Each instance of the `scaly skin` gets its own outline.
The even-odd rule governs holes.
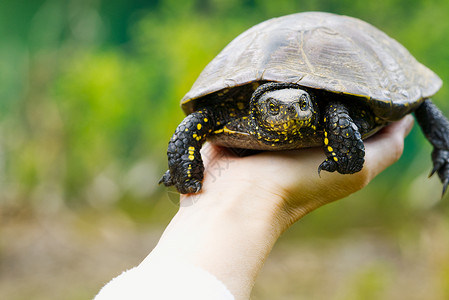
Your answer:
[[[336,95],[330,95],[318,94],[320,99],[325,96],[329,102],[324,108],[320,107],[323,113],[321,118],[315,100],[316,95],[311,94],[314,109],[312,119],[303,121],[295,121],[298,126],[280,125],[268,123],[262,126],[264,115],[255,118],[257,100],[268,91],[285,88],[290,89],[300,86],[289,84],[269,83],[261,86],[255,91],[249,105],[245,105],[241,96],[231,95],[226,99],[211,107],[205,107],[187,116],[177,128],[169,143],[168,152],[169,169],[159,181],[167,186],[175,185],[178,191],[184,194],[200,192],[203,178],[204,168],[200,150],[207,137],[213,135],[219,138],[221,134],[236,135],[228,126],[273,147],[273,151],[280,146],[323,132],[323,144],[327,159],[318,167],[318,172],[323,170],[331,172],[336,171],[343,174],[350,174],[358,172],[363,168],[365,152],[362,136],[369,134],[375,129],[385,125],[385,121],[376,118],[368,108],[361,105],[354,105],[345,98],[340,98]],[[431,175],[436,172],[443,183],[443,195],[449,185],[449,122],[435,105],[429,100],[425,100],[415,111],[416,118],[424,133],[434,148],[432,154],[433,168]],[[263,106],[260,110],[262,114],[266,113]]]
[[[318,168],[319,173],[323,170],[331,172],[337,171],[342,174],[352,174],[358,172],[362,169],[364,163],[365,149],[358,127],[349,115],[347,108],[342,103],[331,103],[325,108],[324,119],[324,148],[327,158]]]
[[[247,124],[248,132],[255,138],[268,145],[270,145],[275,149],[281,145],[285,145],[292,144],[295,140],[302,139],[306,136],[311,136],[317,133],[317,128],[319,116],[318,106],[313,96],[308,94],[305,89],[295,84],[270,82],[260,86],[254,93],[250,101],[250,112]],[[309,108],[311,111],[311,115],[310,119],[299,121],[293,118],[286,124],[279,125],[273,124],[263,124],[262,119],[265,118],[268,113],[264,108],[259,108],[257,107],[259,99],[266,93],[269,92],[284,89],[297,89],[305,92],[310,98]]]
[[[449,122],[439,109],[432,103],[430,99],[427,99],[416,109],[415,114],[417,120],[424,134],[434,148],[432,152],[432,160],[434,166],[429,176],[432,176],[436,171],[443,185],[443,194],[444,194],[449,184]]]
[[[167,186],[174,185],[181,194],[196,193],[201,190],[204,168],[200,150],[208,136],[236,135],[235,131],[229,129],[229,125],[233,128],[275,149],[303,139],[316,140],[318,134],[324,133],[324,149],[328,158],[319,166],[319,171],[324,170],[331,172],[337,171],[343,174],[350,174],[360,171],[364,162],[364,147],[361,136],[380,124],[374,123],[374,117],[371,112],[367,112],[357,106],[349,106],[350,110],[338,101],[333,101],[325,107],[323,122],[317,122],[320,118],[319,108],[312,93],[306,102],[302,96],[307,94],[302,88],[296,85],[277,83],[269,83],[261,86],[255,91],[248,106],[235,101],[233,96],[210,107],[205,107],[187,116],[177,128],[169,143],[167,152],[169,169],[159,182]],[[279,103],[279,112],[275,114],[267,111],[267,106],[271,96],[265,93],[279,89],[295,89],[299,89],[298,93],[290,91],[283,95],[289,99]],[[298,104],[292,100],[297,94],[299,103],[304,103],[302,111],[294,111],[288,110]],[[307,110],[311,110],[310,119],[294,119],[301,114],[307,114]],[[270,122],[274,118],[285,119],[285,123]],[[267,96],[262,99],[263,94]]]
[[[200,150],[207,137],[216,128],[216,120],[211,112],[207,109],[203,109],[188,115],[178,126],[169,143],[167,152],[169,169],[164,175],[159,182],[167,186],[175,185],[178,191],[183,194],[196,193],[201,189],[204,170],[203,162],[201,157]]]

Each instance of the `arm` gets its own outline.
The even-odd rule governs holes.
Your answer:
[[[337,173],[325,173],[318,177],[317,167],[323,159],[324,154],[321,149],[307,149],[299,151],[267,152],[243,158],[234,156],[223,149],[209,145],[204,146],[208,156],[203,154],[206,170],[211,170],[218,162],[230,166],[213,177],[211,172],[206,172],[203,189],[199,194],[182,195],[180,209],[166,229],[157,246],[138,268],[151,270],[153,261],[170,256],[200,267],[215,276],[226,285],[236,299],[248,299],[257,274],[279,236],[295,222],[308,213],[323,205],[345,197],[364,187],[379,173],[399,158],[402,153],[404,137],[409,133],[413,123],[412,117],[408,116],[403,120],[387,127],[366,142],[366,162],[362,171],[352,175],[344,175]]]

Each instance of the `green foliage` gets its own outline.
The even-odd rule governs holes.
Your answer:
[[[98,2],[36,1],[30,6],[14,1],[6,1],[2,13],[2,28],[6,42],[0,46],[0,77],[1,81],[0,96],[3,161],[3,189],[9,202],[29,204],[48,193],[56,194],[60,202],[84,206],[97,179],[106,176],[115,186],[114,201],[132,201],[122,176],[143,161],[153,161],[150,179],[163,172],[165,144],[182,116],[178,103],[205,65],[230,41],[242,31],[264,19],[304,10],[324,10],[361,17],[381,28],[404,44],[423,62],[435,70],[444,80],[449,78],[449,41],[446,37],[449,27],[446,15],[449,7],[446,1],[433,2],[423,1],[380,1],[367,3],[360,1],[306,1],[302,2],[282,1],[181,1],[168,0],[149,3],[126,4],[117,0],[113,6]],[[408,141],[404,160],[374,183],[377,196],[363,195],[385,206],[387,213],[400,204],[406,209],[408,199],[403,197],[411,187],[411,183],[424,186],[429,183],[414,180],[424,170],[429,169],[427,153],[430,149],[416,129]],[[435,99],[445,110],[449,109],[446,101],[449,91],[445,86]],[[149,197],[162,191],[149,187],[152,192],[142,197]],[[118,26],[122,28],[116,33],[110,31]],[[153,180],[146,183],[153,186],[157,183]],[[412,159],[414,168],[407,168]],[[366,210],[366,203],[359,207]],[[414,150],[424,147],[425,151]]]
[[[182,116],[178,103],[207,63],[233,38],[249,27],[271,17],[307,10],[323,10],[360,17],[376,25],[403,43],[420,60],[436,71],[444,80],[449,78],[449,41],[446,37],[449,27],[447,2],[409,1],[396,0],[371,2],[359,1],[265,1],[261,0],[235,1],[207,0],[135,2],[116,1],[111,5],[98,1],[92,2],[56,1],[48,0],[26,5],[19,1],[5,1],[1,13],[1,31],[7,42],[0,45],[0,76],[1,82],[0,97],[3,162],[3,177],[2,188],[5,192],[5,201],[12,203],[29,204],[51,192],[59,202],[82,207],[94,200],[88,200],[97,177],[106,176],[115,186],[112,204],[120,200],[139,201],[129,196],[129,189],[124,182],[127,173],[144,161],[152,161],[148,170],[147,194],[138,193],[140,197],[157,199],[165,192],[156,187],[157,175],[165,169],[164,156],[166,143]],[[421,147],[430,150],[416,129],[409,138],[403,160],[374,183],[376,190],[385,190],[385,197],[403,198],[415,178],[430,167],[427,153],[418,152]],[[435,99],[446,111],[449,106],[444,100],[449,94],[445,86]],[[406,201],[395,199],[395,204],[388,200],[382,209],[393,210],[395,205],[408,205]],[[416,161],[414,169],[408,168],[409,161]],[[380,203],[378,197],[363,195]],[[429,182],[414,182],[423,186]]]
[[[406,46],[417,59],[435,71],[445,82],[449,82],[449,2],[445,0],[383,0],[375,1],[329,0],[307,1],[271,0],[148,0],[125,1],[3,0],[0,4],[0,143],[0,217],[16,211],[55,211],[114,212],[126,215],[135,222],[164,224],[176,210],[174,197],[156,184],[166,167],[166,145],[176,126],[184,118],[178,104],[208,62],[231,40],[246,29],[268,18],[309,10],[327,11],[361,18],[376,26]],[[323,237],[334,238],[352,230],[356,226],[367,229],[382,227],[385,234],[407,246],[421,235],[430,239],[431,233],[419,232],[428,214],[437,219],[449,213],[448,199],[439,203],[441,185],[436,178],[429,180],[425,177],[430,169],[430,147],[416,127],[406,141],[405,153],[399,162],[379,176],[366,188],[345,201],[321,209],[303,220],[301,224],[287,233],[286,239]],[[400,268],[389,263],[377,261],[360,269],[347,279],[351,288],[341,293],[343,299],[385,299],[391,286],[390,280]],[[448,254],[441,254],[432,265],[439,277],[444,299],[449,297]],[[449,88],[445,84],[434,99],[449,117]],[[432,251],[423,249],[424,256],[431,256]]]

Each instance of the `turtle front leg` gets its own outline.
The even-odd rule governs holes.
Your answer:
[[[324,148],[327,158],[318,168],[319,175],[322,170],[332,172],[337,171],[342,174],[350,174],[358,172],[362,169],[364,163],[365,149],[359,130],[357,126],[349,115],[347,108],[342,103],[331,103],[325,108],[324,115]]]
[[[206,109],[192,113],[187,116],[178,126],[169,143],[167,152],[169,169],[163,176],[159,182],[167,186],[174,185],[180,193],[185,194],[192,193],[196,193],[201,190],[204,170],[203,162],[201,157],[200,150],[207,137],[214,129],[213,118],[210,112]]]
[[[432,152],[432,160],[434,166],[430,174],[431,177],[436,171],[443,185],[443,194],[444,194],[449,184],[449,122],[439,109],[432,103],[430,99],[427,99],[416,109],[415,114],[417,120],[424,134],[434,148]]]

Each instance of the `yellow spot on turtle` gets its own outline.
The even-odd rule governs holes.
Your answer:
[[[330,146],[327,147],[328,152],[333,152],[333,148]],[[334,154],[333,153],[333,155],[334,155]]]
[[[195,139],[198,141],[200,141],[201,140],[201,136],[199,136]]]
[[[334,161],[338,162],[338,158],[335,156],[333,157]]]
[[[208,118],[204,118],[204,122],[208,122]]]
[[[191,164],[188,165],[188,170],[191,170],[192,168]]]
[[[198,124],[197,125],[197,129],[200,130],[202,126],[200,123]]]
[[[325,138],[326,136],[327,138],[327,134],[328,135],[326,131],[324,131]]]
[[[194,156],[193,155],[189,155],[189,157],[187,157],[191,160],[194,160]]]
[[[215,123],[218,125],[222,124],[218,121]]]
[[[238,109],[242,110],[244,108],[244,104],[242,102],[238,102],[237,105]]]
[[[328,145],[328,140],[327,136],[324,140],[324,144],[327,145]]]
[[[194,151],[195,149],[195,148],[191,146],[187,149],[190,151]]]
[[[197,136],[197,134],[195,133],[191,136],[194,138],[198,137]]]
[[[336,156],[337,155],[333,152],[332,151],[332,156]]]
[[[326,122],[326,118],[325,116],[323,121]]]
[[[185,132],[188,132],[190,130],[187,128],[186,127]]]
[[[224,128],[223,126],[223,132],[230,134],[236,134],[237,132],[238,131],[231,130],[225,126]]]

